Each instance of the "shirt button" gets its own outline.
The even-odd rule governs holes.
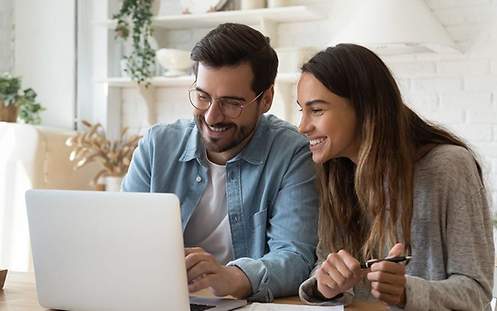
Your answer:
[[[238,216],[234,216],[233,220],[234,220],[235,223],[239,222],[239,217]]]
[[[196,180],[197,183],[200,183],[202,180],[201,176],[197,176],[195,180]]]

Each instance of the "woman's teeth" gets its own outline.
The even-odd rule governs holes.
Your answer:
[[[311,139],[310,142],[310,146],[315,146],[319,144],[320,144],[326,140],[326,138],[318,138],[316,139]]]

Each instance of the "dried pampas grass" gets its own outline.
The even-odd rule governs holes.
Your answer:
[[[109,176],[117,176],[121,177],[125,175],[130,165],[133,152],[136,147],[141,136],[137,135],[127,136],[128,128],[124,128],[121,132],[120,138],[115,141],[111,141],[106,138],[104,129],[100,123],[94,125],[87,121],[82,120],[82,124],[88,129],[84,132],[78,133],[66,140],[66,145],[74,148],[70,155],[70,161],[77,161],[73,169],[78,169],[89,163],[96,161],[100,163],[103,167],[92,180],[92,184],[96,185],[99,178]]]

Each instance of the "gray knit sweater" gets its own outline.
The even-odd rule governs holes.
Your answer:
[[[492,297],[494,262],[494,248],[491,222],[487,197],[479,178],[474,160],[466,149],[452,145],[441,145],[436,147],[416,163],[414,181],[414,203],[411,235],[412,259],[406,269],[407,276],[405,310],[491,310],[489,303]],[[300,286],[300,296],[303,301],[312,304],[326,305],[337,304],[350,304],[354,296],[364,300],[374,299],[370,294],[369,282],[364,280],[339,298],[323,301],[318,298],[316,279],[312,276]],[[329,250],[324,250],[318,246],[318,267],[327,256]]]

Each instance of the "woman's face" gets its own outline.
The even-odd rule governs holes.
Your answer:
[[[298,85],[297,93],[299,109],[302,113],[299,127],[299,131],[309,139],[313,162],[321,164],[331,159],[341,157],[347,157],[356,163],[360,143],[357,132],[357,124],[355,111],[350,101],[333,93],[328,89],[317,79],[310,73],[305,72],[301,75]]]

